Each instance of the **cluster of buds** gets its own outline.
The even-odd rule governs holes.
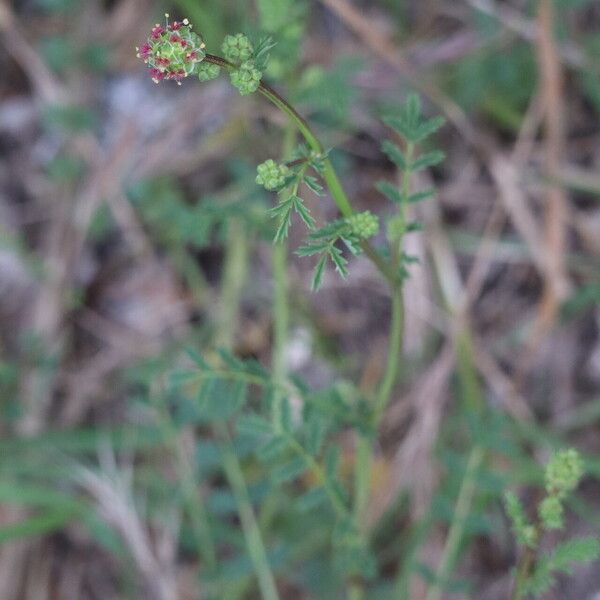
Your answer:
[[[253,56],[254,48],[248,37],[241,33],[233,35],[227,35],[224,40],[222,46],[222,51],[225,58],[230,61],[236,64],[239,64],[249,60]]]
[[[205,45],[200,36],[193,32],[191,24],[186,18],[181,22],[175,21],[169,25],[168,19],[169,15],[165,14],[167,20],[164,26],[156,24],[146,42],[141,48],[137,48],[137,56],[143,60],[149,66],[152,78],[155,83],[165,80],[173,80],[180,84],[181,80],[193,73],[199,64],[205,57]]]
[[[259,87],[263,74],[257,67],[255,60],[253,58],[255,49],[248,37],[241,33],[226,36],[222,45],[222,51],[225,58],[237,67],[230,74],[230,78],[232,85],[237,88],[241,95],[248,95],[256,91]]]
[[[556,453],[547,464],[544,475],[547,497],[542,500],[538,507],[539,518],[544,527],[549,530],[562,528],[564,520],[563,516],[564,512],[563,503],[565,499],[578,485],[584,473],[584,466],[580,455],[575,449],[571,448]]]
[[[545,471],[545,487],[549,495],[563,499],[573,490],[577,487],[584,471],[583,462],[577,450],[571,449],[562,450],[555,454],[547,465]]]
[[[254,61],[251,60],[244,62],[235,70],[230,73],[230,78],[232,85],[238,89],[240,95],[245,96],[254,93],[259,88],[263,73],[256,68]]]
[[[278,190],[284,186],[291,173],[290,169],[284,164],[277,164],[273,159],[269,159],[258,166],[257,171],[256,183],[263,186],[267,191],[274,191]]]
[[[200,82],[206,82],[215,79],[219,76],[220,72],[220,68],[218,65],[204,61],[198,65],[196,71]]]
[[[360,239],[367,239],[377,234],[379,230],[379,218],[371,213],[370,211],[366,211],[352,215],[345,220],[351,228],[351,233]]]
[[[555,496],[548,496],[539,503],[538,512],[540,520],[544,527],[549,530],[554,529],[562,529],[564,524],[564,518],[563,520],[564,511],[561,499]]]

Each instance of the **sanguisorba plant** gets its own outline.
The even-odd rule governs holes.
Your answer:
[[[149,66],[152,79],[157,83],[172,80],[179,84],[187,77],[196,76],[202,82],[217,78],[223,69],[228,73],[231,82],[243,96],[257,92],[265,97],[286,115],[305,140],[286,163],[270,158],[258,166],[256,182],[267,190],[278,194],[278,202],[270,211],[278,223],[274,239],[275,244],[283,242],[288,234],[294,213],[298,216],[308,231],[305,243],[296,251],[299,256],[317,256],[311,288],[319,290],[327,265],[331,264],[343,278],[348,274],[348,255],[365,253],[389,284],[392,301],[392,313],[388,357],[378,389],[366,401],[366,416],[357,428],[357,448],[353,494],[349,493],[338,479],[336,447],[323,450],[327,427],[324,419],[306,419],[303,424],[291,423],[286,394],[275,394],[269,422],[259,415],[247,416],[239,421],[241,426],[265,437],[262,456],[283,457],[288,450],[297,455],[280,479],[284,481],[297,478],[305,471],[312,471],[320,485],[307,493],[302,503],[309,504],[328,498],[337,516],[336,541],[346,552],[342,553],[352,595],[361,597],[363,579],[373,573],[374,563],[368,549],[364,518],[370,493],[370,466],[376,432],[397,380],[402,349],[403,317],[402,285],[412,258],[403,251],[403,239],[406,234],[417,229],[418,224],[409,222],[408,205],[434,196],[432,190],[412,193],[410,179],[412,173],[440,163],[445,156],[437,150],[419,155],[417,146],[443,125],[442,118],[423,119],[419,98],[411,94],[400,113],[385,120],[403,142],[403,149],[390,141],[384,143],[383,149],[402,172],[402,184],[381,181],[378,188],[395,206],[385,221],[387,245],[377,249],[369,242],[380,230],[379,218],[369,211],[355,212],[324,147],[304,118],[277,92],[262,80],[273,43],[269,37],[253,43],[244,34],[228,35],[222,45],[222,57],[208,53],[202,38],[187,20],[168,23],[168,15],[165,25],[156,24],[146,42],[138,50],[138,56]],[[318,226],[300,194],[301,187],[321,196],[326,186],[341,214],[335,221]]]
[[[223,70],[242,96],[259,93],[283,112],[305,140],[285,161],[270,158],[257,167],[256,183],[279,197],[269,214],[278,221],[273,243],[284,244],[295,214],[307,229],[306,241],[295,251],[299,256],[317,257],[311,288],[318,291],[329,263],[343,278],[348,275],[348,256],[364,253],[388,283],[391,297],[391,316],[387,357],[380,382],[373,391],[365,394],[355,387],[350,392],[337,386],[313,392],[278,373],[275,377],[254,361],[242,361],[223,349],[207,358],[191,352],[196,370],[180,373],[182,382],[199,381],[200,391],[195,395],[206,419],[223,439],[227,439],[234,420],[239,434],[254,436],[258,459],[268,464],[273,485],[283,486],[295,481],[296,507],[300,512],[327,505],[334,516],[332,535],[335,560],[352,600],[363,599],[368,582],[376,573],[376,562],[369,546],[369,534],[365,518],[371,493],[371,466],[379,426],[397,383],[402,353],[404,310],[402,290],[413,258],[403,251],[404,236],[419,229],[419,224],[409,220],[409,205],[431,198],[434,190],[412,191],[411,174],[442,163],[444,156],[439,150],[420,151],[420,146],[444,124],[441,117],[426,119],[422,115],[419,97],[411,93],[398,113],[383,119],[402,143],[384,142],[382,149],[399,169],[400,184],[381,180],[377,189],[391,201],[392,208],[385,217],[385,243],[376,248],[371,240],[380,233],[380,219],[369,211],[355,212],[323,144],[297,110],[262,79],[273,43],[269,37],[254,43],[244,34],[228,35],[222,44],[222,57],[207,52],[202,38],[186,19],[169,23],[168,18],[164,25],[156,24],[146,42],[137,50],[156,83],[171,80],[178,84],[193,75],[203,82],[217,78]],[[531,555],[538,545],[541,528],[550,528],[560,521],[563,488],[551,483],[548,498],[540,506],[540,525],[528,525],[516,497],[506,498],[519,540],[528,548],[518,576],[515,599],[534,589]],[[267,556],[231,446],[223,465],[240,504],[240,520],[263,598],[279,598]],[[338,219],[318,225],[301,195],[304,189],[321,196],[327,188],[340,213]],[[335,436],[343,429],[354,429],[356,441],[352,484],[341,476],[339,448]],[[247,386],[259,387],[264,393],[251,411],[248,407]],[[301,414],[293,411],[289,400],[291,396],[303,398]],[[566,465],[569,457],[559,457],[558,462]]]

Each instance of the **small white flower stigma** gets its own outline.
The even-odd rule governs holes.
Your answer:
[[[187,26],[188,24],[189,26],[189,22],[188,18],[184,18],[183,20],[183,24]]]
[[[200,48],[203,49],[207,46],[206,45],[204,42],[200,44]]]

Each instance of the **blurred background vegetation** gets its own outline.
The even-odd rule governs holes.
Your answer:
[[[255,457],[256,440],[222,423],[235,417],[247,390],[223,381],[210,402],[189,381],[190,369],[205,369],[204,356],[221,347],[223,364],[254,379],[249,401],[260,405],[261,366],[288,374],[297,393],[289,402],[293,413],[314,405],[337,452],[327,464],[342,484],[350,484],[355,442],[350,429],[361,424],[360,394],[378,381],[386,359],[390,297],[380,277],[363,257],[353,260],[347,281],[329,271],[318,294],[309,292],[312,261],[289,254],[287,267],[289,328],[284,346],[273,349],[272,198],[254,184],[256,164],[285,152],[286,123],[260,98],[243,99],[223,78],[209,84],[153,85],[134,50],[164,13],[191,20],[214,52],[226,33],[269,34],[276,40],[266,78],[293,100],[322,136],[357,208],[382,214],[388,209],[374,182],[397,177],[392,164],[380,151],[381,141],[391,136],[380,117],[397,111],[410,90],[420,92],[427,115],[443,114],[448,122],[435,141],[447,153],[446,163],[418,175],[418,188],[437,187],[437,199],[413,210],[424,230],[407,237],[407,251],[418,259],[406,283],[406,334],[401,379],[379,433],[366,528],[374,568],[365,584],[368,598],[437,598],[499,598],[507,598],[516,551],[501,501],[503,489],[526,490],[524,500],[534,502],[543,462],[553,448],[573,444],[584,455],[588,476],[569,506],[568,534],[597,534],[600,527],[600,5],[597,0],[557,0],[550,23],[540,0],[1,0],[0,11],[0,599],[260,598],[252,546],[248,541],[244,509],[253,513],[281,598],[343,598],[348,572],[337,545],[333,510],[310,496],[304,510],[293,502],[318,486],[310,474],[281,486],[292,475]],[[548,598],[591,599],[600,594],[599,564],[581,567],[574,578],[560,580]],[[318,220],[336,218],[333,202],[316,198],[309,206]],[[290,248],[299,246],[301,232],[291,228]],[[484,408],[486,421],[472,420]]]

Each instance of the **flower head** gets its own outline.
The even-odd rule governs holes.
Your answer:
[[[197,66],[196,72],[200,81],[203,82],[212,80],[219,76],[220,72],[220,67],[213,63],[203,62]]]
[[[249,60],[244,62],[236,69],[230,73],[230,79],[233,86],[236,87],[242,96],[248,95],[256,91],[259,88],[263,73],[257,69],[254,61]]]
[[[584,468],[582,459],[578,452],[574,449],[570,448],[556,453],[547,465],[545,471],[545,477],[546,489],[548,493],[562,499],[570,492],[576,488],[584,473]]]
[[[277,164],[273,159],[269,159],[257,167],[257,172],[256,183],[263,186],[266,190],[271,191],[279,190],[283,186],[285,185],[287,179],[291,174],[291,170],[284,164]]]
[[[352,215],[347,218],[347,222],[351,229],[352,233],[360,239],[367,239],[377,234],[379,230],[379,218],[371,213],[370,211],[366,211]]]
[[[205,45],[201,37],[192,31],[192,27],[186,18],[181,22],[175,21],[169,24],[167,15],[167,20],[165,26],[156,23],[147,40],[137,51],[137,56],[149,66],[152,79],[157,83],[163,80],[173,80],[180,84],[181,80],[193,73],[198,65],[205,57]]]
[[[540,519],[543,525],[547,530],[556,529],[561,529],[563,526],[563,514],[564,512],[561,500],[555,496],[548,496],[541,501],[538,507],[538,511]]]
[[[241,33],[233,35],[227,35],[224,40],[222,47],[223,54],[225,58],[237,64],[247,61],[251,58],[254,52],[253,46],[248,37]]]

